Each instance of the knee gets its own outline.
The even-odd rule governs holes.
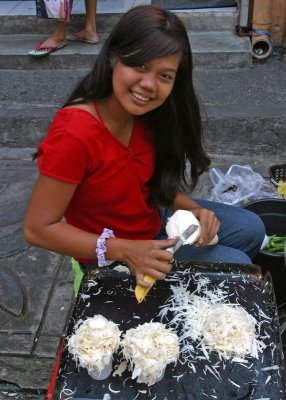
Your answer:
[[[200,247],[190,246],[182,246],[175,254],[175,259],[179,261],[207,262],[233,263],[250,264],[252,263],[251,259],[246,253],[241,250],[218,244],[214,246],[204,246]]]
[[[248,264],[252,264],[252,261],[250,257],[244,252],[240,250],[236,249],[228,249],[227,262],[230,263]]]
[[[250,242],[260,244],[262,243],[265,237],[266,233],[264,224],[261,218],[256,214],[248,210],[244,210],[247,214],[247,223],[245,227],[244,238],[246,240],[250,243]]]

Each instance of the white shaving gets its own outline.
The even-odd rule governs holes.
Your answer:
[[[279,369],[279,366],[277,365],[272,365],[274,366],[265,367],[261,368],[262,371],[277,370]]]
[[[68,349],[73,356],[74,360],[79,363],[79,366],[86,368],[90,371],[95,371],[99,374],[109,362],[112,357],[114,352],[119,348],[120,338],[121,333],[117,325],[113,322],[108,320],[101,315],[96,315],[92,318],[88,318],[77,327],[73,335],[68,339]]]
[[[130,274],[130,270],[127,266],[123,265],[118,265],[116,266],[112,269],[118,272],[122,272]]]
[[[170,326],[181,333],[179,338],[181,346],[181,352],[187,362],[192,362],[196,357],[196,353],[192,344],[195,340],[197,342],[196,349],[200,349],[206,359],[209,359],[209,352],[216,351],[220,358],[229,359],[240,362],[247,354],[258,359],[258,353],[262,351],[265,346],[263,342],[258,340],[256,329],[257,322],[255,318],[248,313],[243,307],[237,304],[224,304],[227,297],[227,292],[220,287],[214,287],[211,291],[206,287],[206,283],[201,279],[200,286],[201,296],[194,293],[190,293],[188,289],[188,284],[180,282],[178,286],[171,286],[173,294],[164,305],[174,316],[169,322]],[[164,307],[160,313],[166,319],[166,311]]]
[[[167,364],[177,361],[179,354],[179,344],[177,335],[170,329],[166,328],[166,326],[157,322],[151,322],[149,323],[145,323],[127,331],[121,343],[122,347],[122,352],[133,370],[132,379],[137,379],[137,382],[149,384],[147,385],[150,386],[157,382],[164,371]]]
[[[121,362],[118,366],[117,365],[112,375],[113,377],[118,376],[116,375],[122,376],[122,373],[126,370],[127,366],[127,365],[126,361]]]
[[[255,334],[255,326],[256,320],[240,306],[224,304],[220,304],[218,305],[211,305],[205,310],[204,319],[201,333],[205,342],[209,349],[216,351],[223,357],[227,359],[233,356],[244,357],[249,354],[256,358],[258,357],[257,350],[255,344],[256,337]]]

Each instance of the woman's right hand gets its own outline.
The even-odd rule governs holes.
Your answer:
[[[143,280],[144,275],[148,275],[158,280],[164,279],[172,267],[171,263],[173,262],[173,253],[165,249],[175,245],[178,239],[168,239],[166,240],[130,240],[126,242],[126,245],[123,260],[135,274],[136,278],[136,283],[143,287],[149,287],[153,285]]]

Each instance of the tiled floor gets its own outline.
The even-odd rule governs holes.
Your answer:
[[[36,9],[34,0],[0,0],[0,16],[25,15],[36,15]],[[97,13],[120,13],[125,12],[132,7],[137,5],[146,4],[150,4],[152,0],[98,0]],[[74,14],[85,14],[84,0],[74,0],[73,11]]]

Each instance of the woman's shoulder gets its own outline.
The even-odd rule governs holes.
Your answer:
[[[71,113],[83,111],[89,114],[93,117],[99,120],[94,104],[95,103],[89,102],[91,103],[79,104],[72,104],[64,107],[62,110],[70,110]]]
[[[97,131],[101,131],[101,123],[96,114],[94,107],[92,107],[92,103],[87,104],[77,104],[70,106],[64,107],[58,111],[50,127],[49,133],[64,132],[79,139],[83,139],[86,137],[95,136]]]
[[[93,103],[89,102],[91,103],[82,104],[78,104],[68,105],[60,109],[57,115],[66,117],[69,119],[73,118],[77,119],[81,122],[86,121],[100,122],[100,121]]]

